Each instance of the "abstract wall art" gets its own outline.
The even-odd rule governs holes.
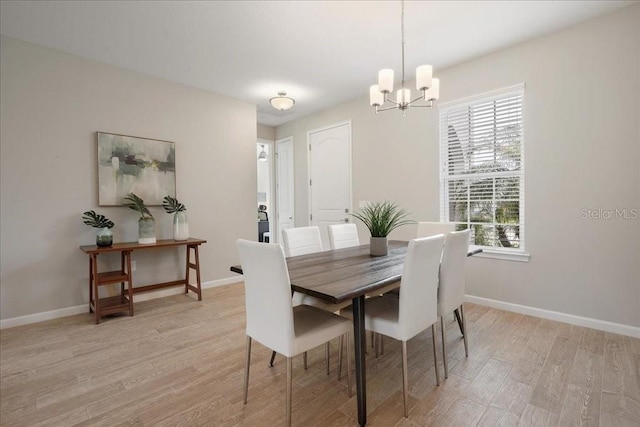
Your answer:
[[[165,195],[176,197],[175,164],[175,143],[171,142],[138,137],[99,132],[97,132],[98,187],[98,201],[100,206],[118,206],[123,204],[123,198],[129,193],[133,192],[144,200],[146,205],[160,206]]]

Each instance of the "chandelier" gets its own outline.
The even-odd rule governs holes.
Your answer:
[[[439,98],[439,79],[432,77],[432,65],[421,65],[416,68],[416,88],[421,94],[414,99],[411,99],[411,90],[405,87],[405,57],[404,12],[404,0],[401,0],[401,51],[402,55],[401,82],[401,88],[397,91],[395,100],[389,97],[389,93],[393,91],[394,77],[394,71],[391,69],[383,69],[378,72],[378,84],[370,86],[370,105],[374,107],[376,112],[398,109],[403,111],[403,117],[406,110],[410,107],[432,107],[434,102]],[[418,101],[425,101],[426,103],[417,104]],[[393,104],[388,106],[384,107],[388,103]]]

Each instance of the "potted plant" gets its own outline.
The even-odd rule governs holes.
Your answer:
[[[92,209],[83,213],[83,217],[82,217],[84,224],[99,229],[96,236],[96,245],[99,247],[108,247],[112,245],[113,241],[113,235],[111,229],[114,225],[114,223],[103,215],[95,213]]]
[[[179,241],[187,240],[189,237],[189,227],[186,212],[186,206],[178,201],[177,199],[168,195],[164,197],[162,205],[166,212],[170,214],[174,213],[173,220],[173,228],[174,240]]]
[[[140,213],[140,217],[138,222],[139,228],[139,232],[138,243],[143,244],[151,244],[156,243],[155,226],[155,222],[151,213],[144,203],[144,201],[134,193],[129,193],[124,199],[124,205]]]
[[[384,201],[386,202],[379,202],[369,203],[358,212],[355,212],[351,215],[364,223],[371,233],[370,252],[371,256],[382,256],[387,255],[388,250],[387,241],[387,236],[395,229],[401,226],[415,223],[416,222],[405,218],[410,214],[393,202]]]

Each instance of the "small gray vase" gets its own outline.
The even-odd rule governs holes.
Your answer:
[[[370,242],[370,256],[387,256],[388,250],[387,237],[371,237]]]

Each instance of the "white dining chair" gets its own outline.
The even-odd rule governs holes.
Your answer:
[[[463,231],[451,232],[446,235],[442,256],[439,278],[438,301],[438,315],[441,321],[441,326],[444,370],[445,374],[445,378],[448,378],[448,371],[446,347],[446,338],[445,315],[459,309],[462,322],[464,346],[466,358],[468,355],[468,344],[466,318],[463,305],[465,294],[465,268],[469,244],[470,230],[468,229]]]
[[[323,251],[322,241],[319,228],[315,226],[289,228],[283,230],[283,243],[285,255],[288,257],[304,255]],[[334,313],[343,308],[351,303],[346,301],[340,304],[335,304],[327,303],[311,296],[298,292],[294,292],[292,297],[294,306],[302,304],[316,307],[326,311]],[[328,376],[330,372],[330,346],[327,341],[325,348],[325,354],[326,372]],[[341,380],[341,371],[342,353],[340,350],[339,354],[338,379]],[[305,352],[303,356],[305,370],[307,368],[307,355]],[[270,364],[274,363],[272,354],[272,360]]]
[[[374,297],[366,300],[365,319],[365,328],[378,334],[393,338],[402,342],[402,360],[404,416],[408,418],[408,409],[407,405],[408,393],[407,341],[431,326],[436,382],[440,386],[436,347],[437,300],[438,274],[444,239],[443,234],[425,238],[410,240],[404,264],[399,297],[387,296]],[[349,307],[340,312],[346,316],[352,315]]]
[[[361,245],[360,244],[356,223],[346,223],[344,224],[337,224],[329,225],[328,228],[329,240],[331,249],[333,250],[357,246]]]
[[[287,257],[297,256],[302,255],[324,251],[323,250],[319,227],[315,226],[288,228],[282,231],[284,251]]]
[[[251,348],[252,340],[256,340],[267,347],[285,356],[287,360],[286,425],[291,426],[292,376],[292,358],[337,337],[347,339],[347,353],[349,355],[351,322],[343,317],[317,308],[304,305],[292,306],[290,291],[290,280],[284,253],[280,245],[254,242],[239,239],[237,245],[244,275],[246,311],[246,352],[243,388],[244,392],[243,399],[247,404]],[[348,394],[351,398],[351,363],[347,363]]]

